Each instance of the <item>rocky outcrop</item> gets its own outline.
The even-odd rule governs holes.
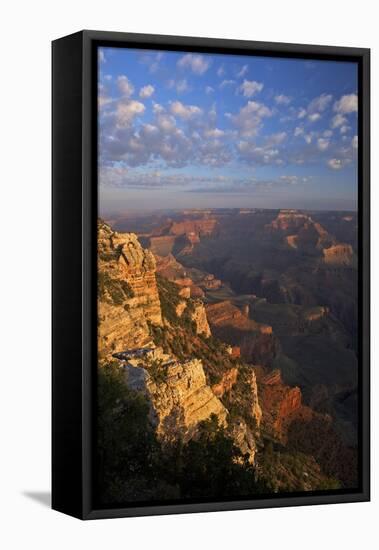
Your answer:
[[[206,311],[203,302],[197,301],[194,306],[193,312],[191,316],[192,321],[194,321],[196,326],[196,334],[202,334],[207,337],[211,336],[211,331],[208,323]]]
[[[276,370],[267,374],[262,370],[258,368],[259,378],[258,384],[259,392],[259,397],[263,412],[262,419],[262,430],[269,436],[286,445],[288,434],[288,429],[292,422],[307,413],[311,414],[310,408],[302,406],[302,397],[300,387],[291,387],[284,384],[282,380],[280,371]]]
[[[323,261],[327,266],[336,267],[351,267],[353,264],[353,250],[351,245],[347,244],[337,244],[323,250]]]
[[[236,383],[238,374],[238,370],[235,366],[234,368],[230,369],[224,373],[220,381],[212,386],[212,390],[217,397],[222,397],[226,392],[230,391],[234,384]]]
[[[288,231],[302,227],[308,220],[309,218],[308,216],[296,210],[290,210],[282,209],[277,216],[271,223],[266,226],[267,229],[273,231],[277,230],[284,231]]]
[[[310,215],[294,210],[281,210],[276,218],[270,224],[266,225],[266,230],[272,234],[279,233],[284,234],[284,241],[290,248],[297,249],[299,248],[312,250],[313,249],[320,250],[327,246],[330,246],[334,241],[327,231],[322,227],[320,223],[314,221]]]
[[[187,440],[194,436],[199,422],[208,419],[212,415],[216,415],[220,425],[225,426],[228,412],[221,402],[215,395],[207,384],[205,375],[201,361],[196,358],[183,363],[167,359],[165,355],[161,353],[161,358],[151,360],[147,356],[139,366],[135,366],[129,361],[125,366],[125,381],[131,389],[142,392],[150,404],[150,417],[159,437],[166,443],[180,438]]]
[[[170,234],[175,235],[184,235],[190,236],[197,239],[202,236],[209,236],[215,233],[217,229],[218,225],[218,221],[214,218],[208,217],[210,218],[191,219],[185,220],[178,222],[173,223],[170,229]]]
[[[241,451],[242,455],[246,456],[249,463],[254,464],[257,448],[256,439],[252,431],[248,426],[245,420],[241,418],[231,423],[229,427],[228,432],[230,436],[233,440],[236,447]]]
[[[150,237],[150,248],[152,252],[156,255],[163,257],[169,256],[173,249],[175,242],[175,236],[169,235],[164,236],[154,236]]]
[[[208,320],[213,334],[222,340],[232,345],[240,348],[241,355],[244,359],[256,364],[270,364],[278,351],[278,342],[273,334],[272,327],[266,324],[256,322],[246,316],[246,310],[242,311],[228,300],[214,304],[209,304],[206,309]]]
[[[149,322],[156,325],[162,325],[161,310],[155,275],[155,259],[151,252],[142,248],[135,234],[113,232],[107,224],[100,222],[98,226],[98,317],[99,321],[98,336],[98,348],[100,358],[110,358],[113,353],[132,347],[144,346],[150,341]]]

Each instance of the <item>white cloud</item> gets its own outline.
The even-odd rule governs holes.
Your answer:
[[[341,126],[347,122],[347,120],[342,114],[338,113],[339,114],[334,115],[331,121],[331,126],[333,129]]]
[[[312,113],[308,115],[308,120],[313,123],[314,122],[315,122],[321,118],[321,114],[316,112],[317,113]]]
[[[323,136],[326,137],[331,137],[333,134],[334,133],[330,130],[326,130],[323,132]]]
[[[294,136],[297,137],[303,135],[304,131],[304,129],[303,128],[298,126],[298,127],[295,128],[294,132]]]
[[[275,102],[279,105],[289,105],[290,101],[291,103],[291,99],[290,97],[283,94],[279,94],[281,95],[276,95],[274,99],[275,99]]]
[[[317,142],[317,146],[320,151],[324,151],[328,149],[330,142],[328,139],[324,138],[318,138]]]
[[[308,107],[308,113],[313,113],[322,112],[326,110],[332,100],[333,96],[330,94],[326,94],[324,93],[319,96],[313,99],[310,103]]]
[[[280,178],[281,181],[287,183],[291,185],[297,184],[299,181],[299,177],[295,175],[284,175],[280,176]],[[306,181],[307,178],[302,178],[302,180]]]
[[[221,77],[224,76],[225,72],[224,66],[222,64],[217,70],[217,76]]]
[[[304,139],[307,144],[310,144],[311,143],[313,138],[312,134],[306,134],[305,136],[304,134]]]
[[[222,130],[217,128],[213,128],[205,131],[204,133],[206,137],[215,138],[219,138],[224,136],[225,134],[226,133]]]
[[[124,97],[129,98],[134,92],[134,87],[133,85],[128,78],[124,75],[120,75],[117,79],[117,85],[119,90]]]
[[[287,136],[286,132],[282,131],[284,132],[280,132],[269,135],[266,139],[266,145],[278,145],[282,143],[286,140]]]
[[[155,114],[159,113],[164,112],[164,107],[160,104],[153,101],[153,110],[154,114]]]
[[[255,81],[250,81],[245,79],[242,84],[241,83],[240,89],[244,96],[249,98],[263,89],[263,83],[262,83]]]
[[[348,125],[344,125],[340,127],[340,133],[343,135],[349,132],[350,128]]]
[[[157,72],[159,68],[159,64],[164,55],[163,52],[158,52],[157,54],[153,56],[149,55],[147,58],[147,62],[149,65],[149,72],[153,74]]]
[[[171,113],[183,119],[188,120],[195,116],[202,114],[202,110],[198,107],[193,105],[185,105],[179,101],[176,101],[170,104]]]
[[[189,68],[194,74],[201,75],[205,73],[208,69],[211,63],[210,59],[198,54],[194,54],[190,53],[185,55],[179,59],[177,63],[178,67],[183,68]]]
[[[299,119],[301,119],[305,117],[307,113],[307,112],[304,108],[300,108],[300,109],[297,116],[298,116]]]
[[[158,113],[156,118],[157,124],[157,125],[161,131],[166,132],[171,132],[176,126],[175,118],[173,116],[169,115],[166,113]]]
[[[346,114],[358,111],[358,98],[357,94],[349,94],[341,97],[334,105],[334,111]]]
[[[279,151],[277,148],[261,146],[258,146],[250,142],[245,141],[241,141],[236,145],[242,159],[250,163],[260,164],[264,165],[277,163],[278,164],[282,162],[279,158]]]
[[[240,109],[239,113],[235,115],[228,113],[225,114],[226,117],[231,119],[234,124],[238,129],[241,135],[245,137],[257,135],[263,118],[272,116],[271,110],[263,104],[258,102],[249,100],[245,107]]]
[[[338,170],[342,168],[343,166],[343,161],[342,159],[332,158],[327,161],[327,165],[332,169],[334,170]]]
[[[148,98],[152,96],[155,90],[155,88],[151,85],[150,84],[141,88],[139,95],[142,98]]]
[[[352,144],[353,149],[358,149],[358,137],[356,134],[352,139],[351,146]]]
[[[244,64],[241,69],[238,71],[237,76],[238,78],[242,78],[248,71],[248,65]]]
[[[235,84],[235,80],[230,79],[228,80],[223,80],[219,86],[221,90],[222,89],[227,86],[229,86]]]
[[[168,87],[170,88],[174,88],[178,94],[183,93],[187,91],[189,91],[190,88],[186,79],[183,79],[177,80],[172,79],[168,81]]]
[[[207,95],[208,93],[208,95],[214,92],[214,88],[211,86],[206,86],[205,91]]]
[[[126,101],[122,101],[117,104],[116,113],[116,121],[118,127],[126,127],[130,125],[132,121],[137,115],[142,114],[145,110],[145,106],[141,102],[134,100],[128,100]]]
[[[100,63],[104,63],[106,62],[105,53],[104,55],[104,50],[100,49],[98,51],[98,58]]]

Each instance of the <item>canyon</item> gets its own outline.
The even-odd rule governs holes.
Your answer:
[[[244,468],[252,464],[259,479],[278,490],[314,490],[322,486],[352,487],[356,483],[357,425],[355,396],[358,382],[356,349],[357,303],[357,257],[354,214],[246,209],[221,211],[209,209],[157,213],[150,219],[128,217],[115,223],[119,232],[100,220],[98,227],[98,336],[99,368],[103,369],[112,362],[121,371],[125,386],[147,401],[150,425],[165,449],[181,441],[184,446],[201,440],[203,427],[213,422],[213,430],[221,430],[239,452],[232,460]],[[303,471],[301,481],[295,473],[300,467]],[[329,457],[325,445],[334,450]]]

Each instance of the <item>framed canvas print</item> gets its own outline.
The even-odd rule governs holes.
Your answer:
[[[369,50],[363,49],[85,31],[53,41],[53,508],[83,519],[364,501],[369,500]]]

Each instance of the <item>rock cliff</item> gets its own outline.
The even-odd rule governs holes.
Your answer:
[[[228,411],[207,384],[205,375],[201,361],[196,358],[182,363],[171,359],[166,355],[155,352],[155,358],[147,357],[137,365],[130,361],[125,365],[125,378],[128,385],[131,389],[142,392],[150,404],[150,414],[152,422],[156,427],[157,434],[163,441],[168,442],[181,438],[186,441],[195,435],[197,425],[202,421],[207,419],[212,415],[216,415],[220,425],[226,426]]]
[[[226,300],[215,304],[211,304],[206,307],[207,316],[213,334],[222,340],[232,345],[239,347],[241,355],[244,359],[255,364],[270,364],[277,353],[278,344],[270,325],[259,323],[251,319],[246,316],[246,311],[242,311],[228,300]]]
[[[262,430],[270,437],[275,439],[283,444],[287,444],[288,430],[293,421],[303,416],[311,416],[311,409],[302,405],[302,397],[300,387],[290,387],[284,384],[282,380],[280,371],[276,370],[267,374],[262,369],[258,369],[259,379],[259,397],[262,407],[263,412],[262,419]]]
[[[162,324],[161,310],[155,274],[155,259],[151,252],[142,248],[136,236],[131,233],[114,233],[107,224],[99,222],[98,229],[98,317],[99,321],[98,338],[99,357],[109,359],[114,352],[121,351],[128,348],[146,345],[150,340],[148,322],[158,325]]]

